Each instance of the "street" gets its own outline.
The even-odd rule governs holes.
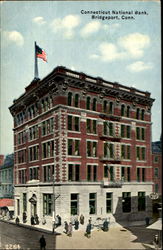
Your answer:
[[[0,249],[11,248],[9,249],[14,249],[14,247],[18,246],[19,249],[24,249],[22,248],[29,249],[40,249],[39,240],[43,234],[46,240],[46,249],[55,249],[55,235],[44,233],[33,230],[19,226],[0,221]]]
[[[134,226],[126,228],[120,227],[122,226],[111,227],[108,232],[93,230],[91,234],[91,238],[89,239],[84,236],[84,230],[73,231],[72,237],[69,237],[63,233],[64,234],[56,235],[56,236],[52,234],[39,232],[35,230],[30,229],[0,221],[0,231],[1,239],[0,249],[30,249],[28,250],[36,249],[40,249],[39,240],[43,233],[46,240],[46,250],[51,249],[151,249],[149,245],[152,245],[153,237],[157,232],[157,230],[149,230],[144,226]]]

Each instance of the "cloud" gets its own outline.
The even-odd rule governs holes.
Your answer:
[[[138,61],[134,63],[127,66],[127,70],[129,70],[131,72],[140,72],[146,70],[152,69],[153,67],[152,63],[145,63],[142,61]]]
[[[100,55],[98,55],[94,54],[89,57],[95,59],[99,57],[102,61],[113,61],[117,59],[121,59],[125,57],[127,53],[118,51],[118,48],[112,43],[102,42],[104,43],[101,43],[99,47]]]
[[[9,42],[13,42],[18,46],[23,46],[24,42],[24,39],[21,33],[17,31],[5,31],[3,32],[5,39]]]
[[[99,21],[92,21],[90,22],[84,26],[85,27],[81,30],[80,34],[81,32],[81,36],[86,37],[93,34],[94,33],[98,32],[102,25],[101,24]]]
[[[150,43],[150,39],[149,36],[139,33],[133,33],[126,36],[120,37],[114,44],[112,43],[104,42],[100,44],[98,48],[99,52],[99,55],[95,54],[90,55],[89,58],[93,59],[97,59],[98,58],[103,61],[107,62],[108,61],[113,61],[121,59],[123,59],[138,58],[143,56],[144,54],[144,50],[148,47]],[[105,24],[104,28],[102,25],[102,28],[108,29],[112,27],[113,26],[108,25],[106,26]],[[141,65],[144,71],[145,70],[147,66],[147,65]],[[115,25],[115,27],[117,28],[121,27],[119,25]],[[148,67],[150,67],[150,65],[148,65]]]
[[[118,40],[118,44],[129,53],[132,57],[137,58],[142,57],[144,53],[144,49],[148,47],[150,43],[150,39],[149,36],[139,33],[133,33],[126,36],[122,37],[121,36]]]
[[[46,22],[43,17],[39,16],[34,18],[33,17],[32,21],[37,24],[40,25],[42,25],[46,23]]]
[[[54,19],[50,25],[51,28],[54,33],[61,32],[63,32],[63,36],[66,38],[70,39],[73,38],[74,34],[74,29],[80,24],[80,20],[79,16],[75,15],[67,15],[69,16],[65,16],[62,20],[61,18]]]

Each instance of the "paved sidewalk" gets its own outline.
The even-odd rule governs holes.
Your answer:
[[[115,222],[111,224],[108,232],[104,232],[96,227],[93,228],[90,239],[84,236],[85,230],[86,228],[86,224],[79,226],[79,230],[73,230],[72,237],[68,237],[64,232],[64,227],[63,225],[55,229],[56,234],[55,247],[54,249],[141,249],[154,249],[154,246],[151,244],[146,244],[150,241],[145,242],[144,240],[140,240],[140,238],[137,233],[142,226],[145,222],[139,223],[141,222],[130,223],[131,227],[135,225],[139,224],[138,230],[133,233],[130,228],[126,228],[119,224]],[[20,223],[20,226],[29,228],[36,231],[45,232],[52,235],[51,225],[37,225],[33,226],[26,224]],[[16,223],[10,221],[9,223],[14,224]],[[129,223],[126,224],[129,225]]]

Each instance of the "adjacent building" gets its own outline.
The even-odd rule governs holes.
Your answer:
[[[14,154],[10,154],[5,157],[7,158],[1,157],[2,160],[3,158],[2,165],[0,165],[0,198],[13,198],[13,177],[14,159]]]
[[[22,217],[22,213],[26,211],[29,221],[31,216],[37,213],[40,218],[45,215],[46,220],[52,221],[52,215],[59,214],[63,220],[69,220],[71,216],[83,214],[87,220],[91,216],[93,220],[99,217],[120,220],[139,220],[151,215],[152,209],[149,196],[152,192],[152,166],[151,143],[151,109],[154,99],[150,98],[150,93],[122,85],[116,82],[110,82],[98,77],[94,77],[59,66],[43,79],[34,79],[25,89],[25,93],[15,100],[13,105],[9,108],[14,120],[14,148],[15,162],[14,166],[15,200],[15,215]]]
[[[161,196],[162,192],[162,142],[160,137],[160,141],[152,142],[152,155],[153,171],[153,183],[154,181],[153,191]]]

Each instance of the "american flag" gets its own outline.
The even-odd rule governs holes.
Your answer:
[[[45,61],[46,63],[47,61],[47,57],[46,52],[37,45],[36,46],[36,57],[41,59]]]

